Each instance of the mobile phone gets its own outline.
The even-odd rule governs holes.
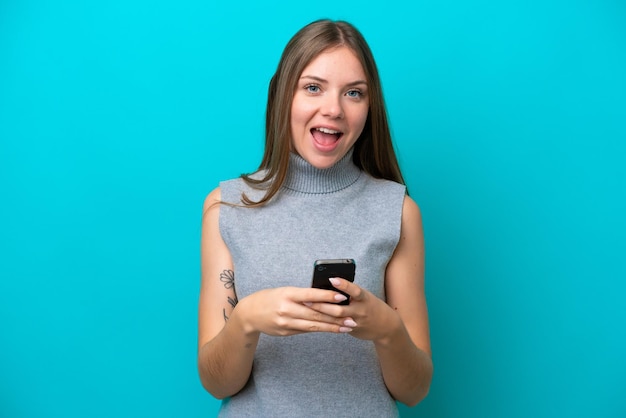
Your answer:
[[[355,281],[354,280],[356,265],[354,259],[328,259],[326,260],[316,260],[314,264],[312,287],[317,288],[331,290],[338,292],[348,297],[348,299],[337,303],[341,305],[349,305],[349,295],[337,289],[330,283],[329,278],[342,278],[351,282]]]

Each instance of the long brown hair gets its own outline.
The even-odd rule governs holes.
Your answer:
[[[356,55],[364,69],[370,98],[368,115],[363,131],[354,146],[353,161],[362,170],[374,177],[404,183],[393,147],[378,71],[372,53],[362,34],[352,25],[344,21],[333,21],[324,19],[313,22],[304,27],[293,36],[284,49],[276,72],[269,83],[268,98],[266,110],[265,151],[257,173],[262,172],[263,176],[242,175],[243,180],[253,188],[266,190],[265,195],[258,201],[253,201],[243,193],[242,202],[249,207],[258,207],[267,203],[279,190],[283,184],[287,174],[289,159],[291,136],[290,117],[293,98],[299,77],[307,65],[320,54],[334,47],[345,46],[351,49]]]

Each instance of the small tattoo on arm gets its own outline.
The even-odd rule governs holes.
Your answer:
[[[220,280],[224,285],[225,289],[231,289],[235,290],[234,287],[234,271],[228,269],[220,273]],[[236,294],[233,296],[235,297],[227,296],[227,302],[233,309],[237,305],[238,301]],[[223,310],[223,316],[226,323],[230,317],[227,314],[226,307]]]
[[[234,288],[234,272],[233,270],[229,270],[227,269],[220,273],[220,281],[224,283],[224,288],[229,289]]]

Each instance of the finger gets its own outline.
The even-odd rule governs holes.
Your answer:
[[[319,322],[342,326],[357,326],[355,325],[350,325],[354,323],[352,319],[345,316],[340,309],[331,309],[339,306],[338,305],[325,303],[308,303],[304,302],[300,308],[294,310],[293,319],[303,319],[308,321]]]
[[[340,305],[336,303],[324,303],[326,302],[318,303],[304,302],[303,304],[309,308],[313,310],[317,311],[336,318],[347,318],[346,311],[347,305]]]
[[[332,290],[319,289],[315,288],[297,288],[297,290],[292,296],[293,301],[302,303],[306,302],[310,302],[314,303],[319,302],[336,303],[340,301],[345,300],[345,296],[342,295]]]
[[[294,321],[292,330],[302,332],[320,332],[343,333],[347,333],[351,332],[356,324],[354,321],[346,321],[350,325],[342,324],[334,324],[322,322],[312,321],[302,319],[300,320],[296,320]]]
[[[339,317],[333,316],[317,310],[308,307],[303,304],[297,304],[287,311],[279,312],[276,324],[285,331],[298,332],[349,332],[345,330],[338,329],[347,327],[352,328],[357,325],[351,318]],[[311,305],[329,305],[326,303],[319,303]]]
[[[329,280],[334,287],[342,291],[351,296],[353,300],[359,301],[363,299],[364,293],[363,289],[351,282],[341,278],[330,278]]]

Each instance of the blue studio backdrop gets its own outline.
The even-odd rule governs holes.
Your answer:
[[[0,416],[10,418],[63,417],[211,417],[220,404],[201,388],[195,366],[200,222],[203,198],[220,180],[255,170],[261,158],[266,88],[286,41],[304,24],[321,17],[350,20],[365,34],[377,59],[399,156],[412,197],[422,206],[427,247],[427,283],[435,373],[430,394],[417,408],[400,408],[404,417],[626,417],[626,323],[624,241],[626,230],[626,5],[619,0],[571,0],[388,2],[377,6],[358,1],[308,3],[144,0],[99,2],[28,0],[0,1]]]

